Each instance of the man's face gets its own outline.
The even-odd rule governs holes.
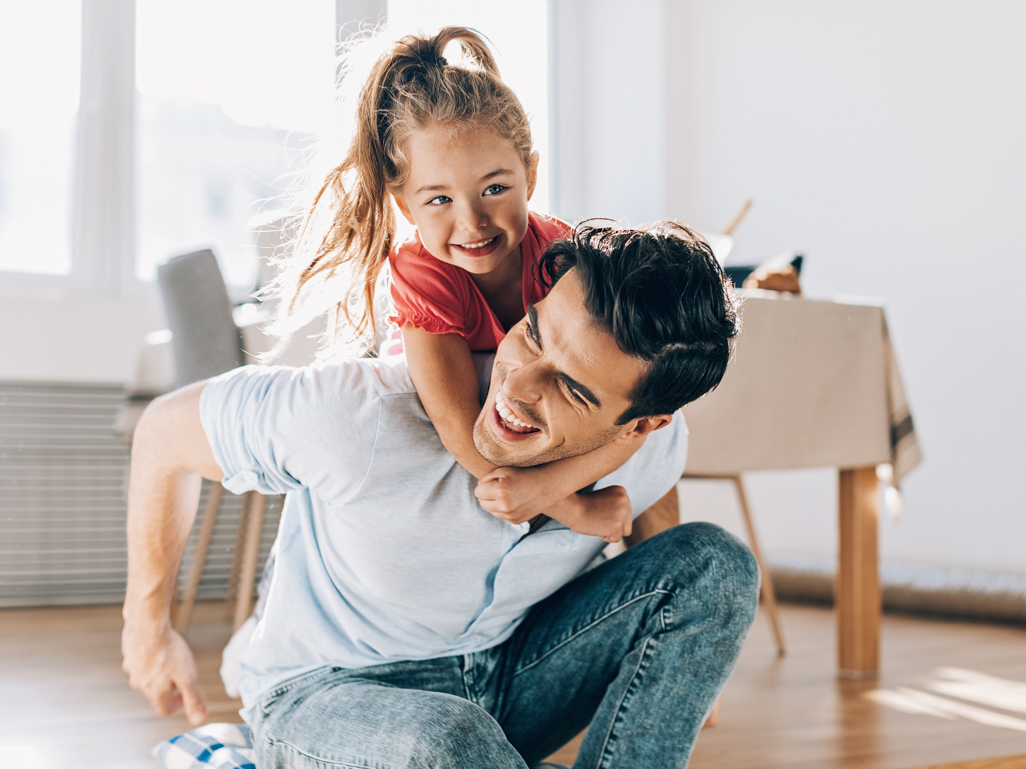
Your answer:
[[[474,441],[479,452],[492,463],[502,466],[531,466],[585,453],[613,441],[627,441],[669,422],[669,417],[637,420],[618,426],[615,422],[630,404],[629,396],[648,364],[621,351],[612,336],[585,309],[583,289],[574,269],[560,279],[545,299],[529,308],[527,316],[510,331],[497,350],[488,397],[474,428]]]

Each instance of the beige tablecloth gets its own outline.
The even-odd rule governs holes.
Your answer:
[[[895,484],[922,460],[897,363],[890,343],[883,307],[869,302],[808,300],[767,292],[751,292],[743,306],[743,327],[733,358],[720,387],[684,409],[690,432],[688,474],[731,475],[754,470],[826,467],[853,468],[891,463]]]

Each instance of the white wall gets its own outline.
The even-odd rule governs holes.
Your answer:
[[[670,214],[665,194],[666,101],[665,54],[661,35],[646,34],[638,19],[652,20],[652,29],[659,28],[664,13],[662,0],[556,0],[555,99],[553,103],[557,122],[558,199],[551,212],[572,221],[588,217],[608,217],[639,223]]]
[[[756,203],[739,232],[732,261],[754,262],[782,251],[799,250],[807,256],[802,285],[811,297],[852,294],[882,296],[926,461],[905,483],[906,511],[900,523],[882,525],[882,558],[925,565],[1026,571],[1026,507],[1016,472],[1026,461],[1020,437],[1026,429],[1022,400],[1026,347],[1019,294],[1026,280],[1026,140],[1026,4],[988,0],[973,3],[920,0],[818,2],[811,0],[647,0],[636,18],[637,4],[602,2],[576,7],[578,30],[559,33],[586,46],[577,75],[585,80],[583,120],[560,113],[561,142],[576,144],[601,170],[584,174],[575,166],[561,166],[560,189],[573,215],[612,215],[642,222],[670,214],[712,231],[723,227],[748,196]],[[836,546],[836,483],[830,470],[788,474],[754,474],[747,480],[767,551],[832,557]],[[698,487],[684,495],[693,515],[731,504],[730,490]],[[654,84],[664,87],[662,105],[650,96]]]
[[[0,380],[11,381],[122,383],[131,379],[135,372],[138,352],[144,343],[146,334],[166,326],[160,299],[106,299],[82,297],[38,298],[20,298],[5,296],[0,302]]]

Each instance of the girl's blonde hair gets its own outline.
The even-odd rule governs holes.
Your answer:
[[[341,282],[328,304],[327,342],[337,343],[345,330],[345,342],[359,344],[366,350],[373,342],[376,326],[375,299],[382,271],[395,239],[397,223],[389,192],[405,183],[411,167],[406,151],[409,136],[436,123],[453,129],[454,140],[464,127],[486,128],[507,140],[529,168],[535,159],[529,124],[525,111],[512,90],[501,81],[496,63],[482,38],[469,28],[445,27],[432,37],[409,35],[401,37],[371,63],[370,70],[354,99],[355,122],[352,138],[342,162],[330,170],[305,213],[293,251],[272,291],[280,295],[278,329],[287,333],[303,323],[296,316],[310,317],[308,299]],[[343,87],[359,74],[356,63],[374,38],[351,43],[343,59]],[[459,42],[463,60],[450,65],[442,53],[452,42]]]

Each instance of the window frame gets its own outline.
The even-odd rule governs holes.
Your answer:
[[[0,270],[1,293],[26,297],[87,296],[135,298],[155,295],[155,287],[135,280],[133,271],[134,181],[134,112],[135,0],[81,0],[81,63],[78,113],[73,164],[70,239],[71,272],[66,275],[48,275]]]

